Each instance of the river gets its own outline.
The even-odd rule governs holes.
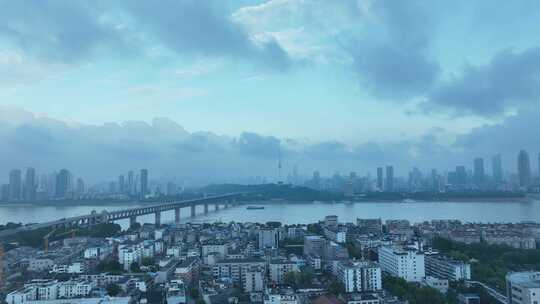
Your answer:
[[[269,203],[251,203],[257,205],[266,206],[263,210],[246,210],[246,206],[239,206],[225,210],[213,211],[204,216],[202,206],[197,207],[197,217],[193,219],[189,218],[189,207],[181,210],[182,221],[206,222],[221,221],[257,222],[278,221],[288,224],[315,222],[322,219],[327,215],[338,215],[340,222],[355,222],[356,218],[408,219],[411,223],[434,219],[456,219],[466,222],[501,222],[540,221],[540,201],[528,202],[413,202],[409,203],[391,202],[366,202],[350,204],[304,203],[275,202]],[[106,209],[110,211],[141,206],[137,204],[117,204],[111,203],[110,205],[88,206],[58,206],[0,205],[0,224],[11,222],[33,223],[49,221],[61,218],[79,215],[88,214],[93,210],[99,211]],[[174,218],[174,210],[162,213],[162,222],[172,222]],[[139,222],[153,222],[153,215],[146,215],[138,218]],[[126,220],[119,223],[125,228],[128,224]]]

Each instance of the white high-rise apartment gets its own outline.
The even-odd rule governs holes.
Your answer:
[[[379,262],[382,270],[390,275],[402,278],[410,282],[420,282],[425,276],[425,268],[424,253],[413,248],[390,246],[384,246],[379,249]]]
[[[344,284],[346,292],[355,292],[378,291],[382,289],[381,267],[375,263],[366,261],[358,262],[353,262],[345,261],[338,264],[337,275],[341,282]]]

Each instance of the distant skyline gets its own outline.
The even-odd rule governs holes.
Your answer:
[[[284,176],[296,166],[304,176],[317,169],[326,174],[369,171],[374,175],[377,166],[393,165],[398,176],[416,166],[427,172],[430,168],[455,168],[456,164],[473,168],[473,158],[482,157],[489,168],[492,156],[501,153],[504,171],[516,171],[518,153],[522,148],[530,152],[532,172],[536,174],[540,141],[536,140],[540,124],[540,39],[535,30],[540,19],[540,2],[529,0],[499,3],[491,1],[304,1],[298,0],[182,1],[164,0],[157,5],[144,1],[0,1],[0,141],[3,145],[0,172],[28,166],[50,170],[67,167],[95,181],[132,168],[146,167],[158,176],[192,176],[202,179],[224,179],[242,176],[277,175],[277,154],[281,146]]]

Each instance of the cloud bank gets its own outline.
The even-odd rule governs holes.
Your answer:
[[[172,120],[165,118],[155,118],[151,123],[132,121],[99,125],[85,125],[36,116],[24,110],[9,108],[0,108],[0,140],[3,144],[3,156],[0,162],[0,172],[6,172],[11,169],[32,166],[43,172],[68,168],[77,174],[95,182],[114,178],[130,169],[149,168],[154,177],[173,177],[199,182],[239,181],[250,176],[277,176],[277,159],[281,152],[285,173],[289,173],[296,164],[304,175],[310,175],[313,170],[319,170],[326,174],[356,172],[363,175],[374,171],[377,166],[394,165],[398,174],[404,175],[414,166],[427,170],[434,168],[441,170],[450,169],[459,164],[469,165],[474,156],[488,157],[497,151],[507,156],[507,169],[513,171],[513,158],[521,148],[540,151],[540,146],[529,138],[540,126],[536,118],[540,113],[521,113],[508,119],[497,125],[487,125],[460,136],[452,145],[440,144],[435,131],[415,140],[406,140],[390,142],[367,142],[354,146],[336,141],[319,142],[299,141],[245,132],[236,137],[222,136],[209,132],[189,132]]]

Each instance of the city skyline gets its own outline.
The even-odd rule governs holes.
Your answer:
[[[484,159],[479,157],[473,158],[471,166],[457,165],[453,169],[443,170],[436,168],[422,170],[417,167],[409,168],[406,175],[394,174],[395,165],[389,165],[376,167],[374,173],[370,171],[359,172],[352,169],[348,172],[322,175],[318,169],[310,173],[300,174],[296,165],[286,176],[281,176],[281,158],[278,164],[278,176],[265,176],[257,175],[237,179],[233,183],[251,185],[259,185],[274,183],[308,187],[317,190],[343,193],[349,197],[366,192],[419,192],[424,191],[441,192],[480,191],[525,192],[529,191],[538,192],[540,188],[540,153],[538,153],[538,171],[531,170],[532,165],[528,152],[521,149],[517,156],[516,171],[509,170],[503,164],[501,154],[494,154],[491,158],[491,167],[485,166]],[[57,199],[134,199],[141,200],[163,196],[175,196],[181,194],[187,184],[194,189],[214,184],[210,182],[195,184],[191,178],[166,177],[160,176],[150,178],[148,169],[129,170],[119,174],[114,178],[103,178],[97,182],[88,185],[83,178],[75,175],[67,169],[46,173],[36,173],[36,168],[27,167],[23,170],[13,169],[9,171],[7,183],[2,184],[0,178],[0,201],[33,201]]]

